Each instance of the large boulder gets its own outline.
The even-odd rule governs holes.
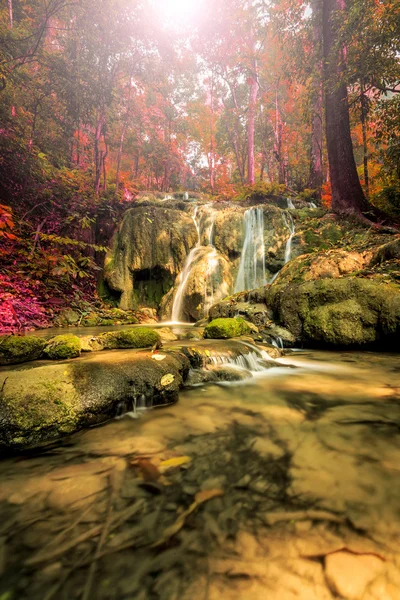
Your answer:
[[[400,286],[388,274],[370,271],[371,265],[376,264],[377,253],[383,254],[381,247],[361,252],[338,250],[301,256],[289,263],[282,271],[272,286],[266,287],[266,304],[273,311],[275,320],[286,328],[293,334],[297,341],[312,345],[345,346],[360,346],[381,345],[388,348],[395,347],[397,337],[400,332]]]
[[[133,350],[88,353],[76,360],[53,363],[33,363],[29,366],[5,367],[0,368],[1,395],[0,410],[0,447],[18,449],[57,439],[61,435],[68,434],[87,426],[103,422],[115,416],[123,408],[129,411],[137,399],[142,398],[153,404],[163,404],[175,401],[179,390],[188,373],[189,361],[181,352],[163,352],[161,360],[156,360],[151,353]]]
[[[184,211],[158,206],[140,204],[125,213],[122,222],[114,236],[110,250],[105,259],[104,280],[101,290],[102,295],[119,302],[120,309],[135,309],[142,305],[158,308],[162,298],[171,288],[177,275],[182,269],[186,256],[197,241],[197,232],[192,217]]]

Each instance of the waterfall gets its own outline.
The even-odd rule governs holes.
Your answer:
[[[185,201],[189,200],[189,194],[190,193],[186,192],[184,194],[184,199]]]
[[[290,199],[292,198],[287,198],[287,208],[290,209],[295,209],[295,206],[292,200]]]
[[[239,292],[248,289],[255,289],[265,284],[265,256],[264,233],[264,215],[262,207],[252,207],[244,213],[244,239],[238,273],[235,285],[234,291]]]
[[[313,209],[318,208],[316,204],[312,201],[310,202],[309,203],[309,208]]]
[[[196,205],[192,218],[195,225],[198,237],[196,245],[189,253],[186,259],[183,270],[180,276],[180,282],[173,301],[171,318],[173,322],[178,322],[182,311],[182,307],[185,291],[193,263],[196,256],[201,247],[200,224],[197,219],[197,216],[199,207]]]
[[[215,219],[215,213],[211,211],[211,216],[208,220],[209,213],[202,214],[198,216],[199,207],[196,205],[192,218],[196,228],[198,239],[195,247],[191,250],[186,259],[183,270],[180,276],[180,282],[174,297],[172,308],[171,320],[178,323],[182,315],[182,308],[185,296],[187,285],[195,262],[201,252],[207,252],[207,265],[204,283],[204,305],[205,313],[211,307],[214,302],[214,293],[212,276],[218,264],[218,254],[213,245],[213,235]],[[203,218],[201,217],[205,217],[205,223]]]
[[[291,215],[288,212],[287,214],[283,213],[283,219],[287,228],[289,229],[290,235],[287,241],[285,251],[285,259],[284,257],[285,264],[289,261],[291,257],[292,243],[292,239],[294,235],[295,231],[295,228],[293,220]]]

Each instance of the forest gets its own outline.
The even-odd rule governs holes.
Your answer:
[[[221,0],[217,5],[207,0],[195,3],[152,1],[7,1],[1,11],[1,68],[0,213],[2,301],[2,319],[7,324],[8,293],[20,304],[27,297],[56,302],[66,294],[83,300],[94,291],[107,243],[120,215],[141,191],[193,191],[209,194],[215,200],[259,198],[275,195],[299,197],[340,213],[360,213],[375,223],[392,223],[399,219],[400,201],[399,81],[400,11],[396,1],[356,0],[341,8],[339,1],[267,1]],[[12,314],[8,314],[9,325],[16,325]],[[39,313],[29,320],[42,320]]]
[[[400,444],[400,0],[2,0],[0,16],[0,600],[399,600],[400,596]]]

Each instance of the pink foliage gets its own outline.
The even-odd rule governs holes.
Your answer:
[[[45,328],[51,326],[48,317],[48,310],[46,311],[36,295],[41,285],[40,282],[34,282],[30,281],[28,286],[24,281],[16,277],[0,274],[0,334],[4,334],[22,331],[31,330],[35,328]]]

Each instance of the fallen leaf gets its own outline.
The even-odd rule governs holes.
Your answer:
[[[160,382],[163,387],[170,385],[173,382],[175,378],[174,375],[169,373],[170,374],[167,374],[162,377]]]
[[[157,361],[161,361],[165,359],[166,357],[166,355],[160,354],[153,354],[152,356],[152,360],[153,359]]]
[[[216,497],[224,495],[224,491],[220,489],[215,489],[213,490],[206,490],[198,492],[195,497],[195,501],[190,505],[188,509],[181,514],[175,522],[165,529],[162,536],[159,540],[152,544],[151,548],[156,548],[164,545],[182,529],[186,522],[186,518],[192,514],[201,504]]]
[[[163,471],[171,468],[180,466],[188,463],[191,462],[191,458],[187,456],[181,456],[179,457],[174,457],[161,462],[160,467]]]
[[[198,492],[195,496],[195,501],[197,504],[201,504],[216,497],[219,497],[224,495],[224,491],[221,489],[213,489],[209,490],[205,490]]]

